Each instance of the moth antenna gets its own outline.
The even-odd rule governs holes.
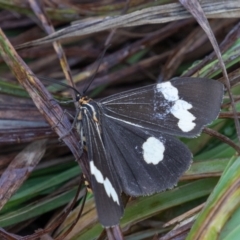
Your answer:
[[[76,101],[77,101],[81,98],[82,94],[75,88],[67,84],[60,82],[55,79],[48,78],[44,77],[37,77],[40,79],[44,81],[52,82],[53,83],[58,84],[67,88],[69,88],[73,90],[75,92],[76,96]]]
[[[109,43],[104,49],[100,55],[98,56],[97,60],[98,64],[96,69],[90,80],[88,84],[83,91],[83,94],[85,94],[91,85],[95,78],[99,69],[100,65],[105,54],[110,45]]]

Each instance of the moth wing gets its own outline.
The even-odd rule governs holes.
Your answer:
[[[156,130],[166,134],[187,137],[193,137],[199,134],[204,126],[212,122],[219,114],[223,96],[223,85],[219,82],[212,80],[200,78],[176,78],[171,81],[140,88],[110,96],[101,100],[102,107],[106,117],[119,120],[119,121],[151,130],[155,131]]]
[[[113,165],[118,179],[120,179],[122,191],[131,196],[137,196],[148,195],[168,189],[172,188],[177,182],[179,178],[189,167],[191,163],[192,155],[188,148],[179,140],[169,135],[163,134],[159,132],[155,132],[140,128],[111,119],[106,118],[103,125],[104,133],[104,140],[107,151],[110,152]]]
[[[83,118],[83,125],[84,133],[86,137],[86,144],[88,149],[88,153],[89,165],[91,176],[91,184],[94,195],[97,210],[98,214],[99,220],[104,227],[113,226],[119,224],[119,220],[123,214],[123,206],[121,198],[121,191],[119,183],[114,171],[113,170],[112,162],[109,159],[109,155],[106,151],[102,140],[100,132],[97,126],[91,117],[87,112]]]

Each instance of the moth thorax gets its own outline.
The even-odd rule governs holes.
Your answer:
[[[82,105],[82,109],[86,111],[88,111],[88,112],[94,121],[98,123],[99,122],[99,118],[98,107],[97,103],[90,99],[88,100],[90,101],[83,102]]]

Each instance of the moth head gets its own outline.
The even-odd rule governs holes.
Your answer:
[[[80,95],[80,97],[77,101],[82,105],[89,103],[89,102],[91,99],[86,96],[82,97]]]

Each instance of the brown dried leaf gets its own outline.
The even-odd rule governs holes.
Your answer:
[[[11,197],[19,188],[22,184],[28,177],[38,163],[40,161],[44,154],[46,149],[46,144],[47,140],[40,140],[34,142],[30,144],[15,157],[6,170],[5,170],[0,179],[0,208],[1,210],[6,203]]]
[[[147,24],[151,24],[162,23],[184,19],[191,17],[191,15],[178,3],[173,3],[171,4],[161,5],[147,8],[127,14],[121,16],[104,18],[94,22],[93,23],[92,17],[89,22],[83,21],[77,22],[70,26],[66,28],[60,30],[48,36],[41,39],[20,45],[18,49],[32,46],[36,46],[44,44],[65,38],[81,36],[102,31],[117,28],[136,26]],[[239,17],[240,13],[240,4],[239,0],[233,0],[229,1],[221,0],[205,0],[201,1],[201,5],[205,13],[208,18],[220,18]]]

